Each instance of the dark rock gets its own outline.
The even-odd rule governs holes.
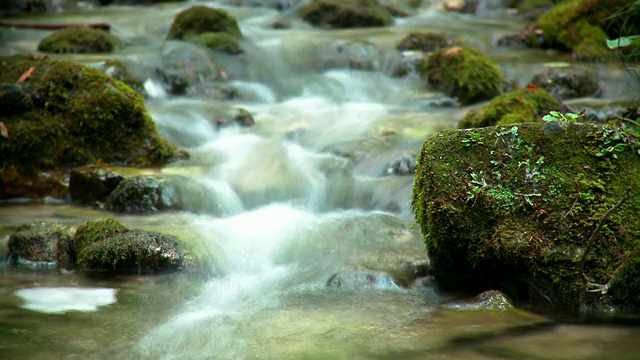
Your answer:
[[[50,268],[63,267],[68,268],[73,266],[75,258],[71,249],[71,242],[75,232],[74,228],[54,223],[44,222],[34,222],[22,226],[15,233],[10,236],[8,244],[9,252],[12,263],[16,265],[26,265],[32,267],[41,267]]]
[[[546,90],[556,98],[562,100],[590,96],[598,96],[601,90],[596,80],[595,75],[585,72],[563,71],[551,68],[542,73],[534,75],[531,83],[541,88]]]
[[[321,50],[320,59],[320,66],[322,70],[331,69],[339,69],[372,70],[377,70],[380,68],[381,56],[379,49],[376,45],[367,41],[348,41],[338,40],[328,44]]]
[[[425,32],[412,32],[403,38],[397,46],[397,49],[402,51],[411,50],[415,50],[430,53],[428,52],[433,52],[442,48],[448,47],[453,45],[454,41],[443,33]]]
[[[314,0],[307,5],[300,9],[300,17],[311,24],[316,26],[334,28],[380,27],[388,25],[393,22],[393,18],[385,8],[378,4],[377,0]]]
[[[231,126],[229,125],[234,125],[242,127],[250,127],[254,125],[255,121],[251,113],[245,109],[239,108],[234,108],[222,114],[215,116],[214,122],[217,128],[221,128]]]
[[[31,100],[23,91],[20,85],[8,83],[0,83],[0,107],[2,110],[4,116],[11,116],[23,113],[33,109],[33,104]]]
[[[89,204],[106,201],[108,196],[113,192],[124,177],[104,167],[93,165],[89,165],[84,167],[73,169],[70,174],[69,187],[69,192],[73,201],[85,204]]]
[[[395,175],[399,176],[412,175],[414,174],[416,165],[416,161],[415,157],[411,156],[403,156],[391,162],[386,168],[384,175]]]
[[[370,288],[382,290],[396,289],[400,288],[392,276],[384,272],[370,271],[346,271],[348,272],[335,273],[327,282],[327,286],[338,288],[358,289],[365,288]]]
[[[109,196],[106,203],[106,209],[116,212],[131,213],[139,213],[154,212],[174,208],[178,208],[176,194],[173,188],[164,184],[153,177],[147,176],[137,176],[122,180]]]

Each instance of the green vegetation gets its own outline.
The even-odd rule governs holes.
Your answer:
[[[478,51],[470,47],[465,46],[461,47],[445,48],[433,53],[423,64],[420,70],[421,76],[437,89],[459,100],[461,104],[468,104],[489,99],[499,94],[502,90],[504,78],[498,66],[490,59]]]
[[[96,53],[111,52],[119,48],[122,44],[121,40],[115,36],[105,31],[84,26],[71,26],[64,29],[57,31],[41,40],[38,46],[39,51],[51,53]]]
[[[630,1],[627,5],[620,8],[609,18],[610,24],[615,24],[618,30],[617,34],[613,31],[607,31],[613,40],[607,40],[607,45],[609,49],[617,51],[617,55],[623,62],[628,72],[635,77],[640,80],[640,73],[637,67],[631,64],[640,61],[640,24],[637,19],[640,18],[640,1]]]
[[[518,301],[528,301],[531,305],[571,309],[611,307],[617,309],[637,309],[640,302],[640,282],[637,277],[640,266],[640,222],[636,221],[640,208],[640,142],[618,127],[560,121],[550,121],[473,129],[474,137],[483,140],[483,144],[469,146],[470,130],[445,130],[425,141],[418,157],[413,193],[412,206],[423,234],[435,276],[442,288],[476,292],[497,288]],[[583,264],[581,259],[597,227],[600,228]],[[630,195],[622,205],[615,207],[628,191]],[[606,288],[592,285],[607,284]]]
[[[238,54],[243,52],[238,41],[243,37],[236,19],[225,11],[221,9],[198,5],[189,8],[179,13],[174,20],[170,28],[167,38],[169,40],[175,39],[187,41],[208,47],[214,50],[222,51],[234,54]]]
[[[556,122],[560,121],[565,122],[576,122],[577,120],[581,115],[579,114],[572,113],[568,113],[564,114],[558,111],[550,111],[549,115],[545,115],[542,119],[547,122],[552,122],[556,121]]]
[[[484,127],[498,125],[505,125],[526,122],[535,122],[540,121],[540,117],[547,112],[560,108],[560,102],[544,89],[520,89],[509,93],[501,95],[495,98],[487,105],[479,109],[473,109],[468,112],[459,123],[459,128]]]
[[[304,20],[316,26],[335,28],[379,27],[388,25],[393,23],[393,19],[389,12],[375,0],[314,0],[300,9],[299,16]]]
[[[112,78],[98,70],[81,65],[61,61],[45,60],[36,60],[29,56],[0,57],[0,82],[14,83],[27,72],[33,69],[27,80],[21,84],[23,90],[33,101],[33,109],[22,113],[8,116],[0,115],[0,119],[6,126],[9,136],[0,138],[0,189],[0,198],[21,197],[61,196],[65,195],[56,183],[58,178],[71,168],[101,161],[111,164],[144,165],[161,165],[173,159],[177,154],[176,149],[158,136],[155,124],[146,110],[142,96],[123,83]]]

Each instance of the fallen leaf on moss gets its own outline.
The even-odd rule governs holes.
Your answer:
[[[32,74],[35,71],[36,67],[32,67],[24,73],[23,74],[19,79],[17,82],[18,83],[24,83]]]
[[[462,49],[462,47],[455,47],[448,50],[444,53],[444,56],[449,56],[457,53],[461,51]]]
[[[9,135],[8,130],[3,122],[0,121],[0,133],[1,133],[3,137],[8,138]]]

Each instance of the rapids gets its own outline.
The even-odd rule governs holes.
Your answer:
[[[416,77],[394,78],[390,76],[398,57],[394,45],[411,30],[443,31],[462,38],[496,59],[509,78],[524,86],[534,73],[551,66],[568,66],[572,60],[566,55],[538,50],[497,48],[492,45],[499,36],[517,31],[522,25],[517,19],[482,17],[440,12],[435,6],[423,6],[415,16],[396,20],[393,26],[380,29],[324,30],[313,28],[296,18],[293,8],[282,12],[264,7],[234,7],[223,1],[210,1],[207,5],[222,7],[238,18],[245,37],[242,60],[221,56],[216,59],[230,75],[229,83],[243,96],[223,104],[198,91],[184,96],[169,96],[154,74],[173,15],[194,3],[165,3],[143,7],[113,6],[82,13],[32,16],[19,20],[43,22],[108,22],[128,46],[111,55],[61,55],[55,56],[91,65],[112,57],[134,64],[145,81],[147,104],[162,136],[191,153],[191,159],[157,170],[126,170],[134,173],[155,172],[175,180],[185,195],[186,211],[143,215],[124,215],[78,207],[61,200],[15,201],[0,204],[0,254],[5,255],[7,238],[19,225],[32,221],[53,221],[78,226],[89,220],[115,217],[128,227],[166,232],[189,242],[208,270],[206,275],[181,274],[100,278],[65,271],[0,268],[0,358],[13,359],[523,359],[627,359],[640,357],[637,328],[605,325],[559,324],[539,316],[522,312],[457,313],[438,306],[456,296],[439,292],[429,283],[406,288],[389,281],[363,285],[356,282],[338,287],[327,285],[333,275],[365,272],[392,273],[404,264],[428,260],[422,240],[409,206],[412,176],[389,176],[388,165],[401,157],[414,157],[423,141],[438,130],[455,127],[468,108],[432,106],[445,96],[427,89]],[[594,64],[604,90],[602,98],[573,100],[572,106],[600,106],[639,97],[640,86],[616,64]],[[0,28],[0,55],[32,53],[48,31]],[[375,50],[366,47],[359,55],[373,64],[374,72],[347,68],[331,57],[337,43],[361,40],[375,44]],[[215,129],[210,116],[229,104],[250,111],[255,119],[255,127]],[[291,23],[291,29],[273,29],[268,25],[281,19]]]

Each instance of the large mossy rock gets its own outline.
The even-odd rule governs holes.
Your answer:
[[[443,48],[433,53],[423,64],[420,70],[421,76],[438,90],[458,99],[460,103],[464,105],[489,99],[499,94],[505,81],[502,73],[496,64],[489,58],[477,50],[467,46],[461,47]]]
[[[75,260],[71,251],[71,243],[75,232],[75,228],[55,223],[47,222],[36,222],[22,225],[15,233],[10,236],[8,244],[9,254],[12,264],[22,266],[41,268],[72,267]]]
[[[618,128],[566,122],[548,122],[459,130],[445,130],[429,138],[423,145],[419,156],[413,191],[412,206],[424,237],[433,272],[441,287],[475,293],[490,289],[499,289],[518,301],[526,301],[535,306],[574,310],[583,309],[638,309],[640,305],[640,182],[640,144]],[[629,190],[631,195],[620,205],[615,205],[625,198]],[[608,285],[601,288],[591,284]],[[591,250],[587,251],[592,236]]]
[[[111,211],[129,213],[140,213],[153,212],[180,207],[177,203],[177,196],[174,188],[151,176],[146,176],[142,175],[125,179],[121,181],[108,197],[106,203],[106,208]]]
[[[84,26],[71,26],[55,32],[41,40],[38,46],[39,51],[50,53],[97,53],[112,52],[121,46],[122,42],[119,38],[105,31]]]
[[[322,27],[335,28],[381,27],[392,24],[393,19],[389,12],[375,0],[314,0],[300,9],[299,16],[304,20],[313,25]]]
[[[577,58],[585,60],[606,59],[612,57],[612,53],[606,46],[607,37],[616,38],[620,35],[620,27],[624,21],[611,16],[619,9],[633,1],[626,0],[568,0],[560,3],[539,18],[538,25],[542,31],[543,41],[542,46],[572,51]]]
[[[74,238],[74,248],[77,255],[77,265],[82,270],[91,272],[96,271],[114,273],[151,273],[181,270],[192,264],[191,256],[177,238],[173,236],[139,230],[129,230],[115,220],[111,219],[97,221],[89,221],[78,229]]]
[[[473,109],[468,112],[459,123],[459,128],[484,127],[498,125],[505,125],[523,122],[531,122],[542,121],[543,115],[553,110],[555,111],[560,110],[561,104],[549,93],[542,89],[521,89],[501,95],[491,100],[489,104],[479,109]]]
[[[242,37],[242,35],[236,19],[225,11],[221,9],[198,5],[189,8],[179,13],[175,18],[170,28],[167,36],[167,40],[181,40],[190,42],[205,46],[214,50],[225,52],[232,54],[239,54],[243,52],[239,42]]]
[[[23,91],[33,102],[33,109],[18,114],[8,115],[0,112],[0,119],[6,126],[9,135],[0,137],[0,199],[20,197],[36,198],[44,196],[65,197],[67,190],[64,178],[67,172],[73,168],[101,161],[108,164],[136,165],[143,166],[164,164],[182,154],[158,135],[155,124],[146,110],[143,97],[126,85],[95,69],[78,64],[49,60],[36,60],[28,56],[0,57],[0,82],[14,83],[26,73],[32,72],[21,85]]]

